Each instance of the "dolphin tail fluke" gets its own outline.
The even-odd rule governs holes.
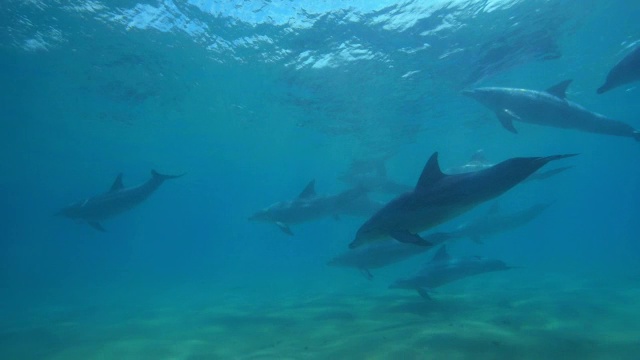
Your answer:
[[[187,173],[185,173],[178,175],[171,175],[161,174],[159,173],[155,170],[151,170],[152,177],[155,179],[158,179],[163,181],[166,180],[178,178],[183,176]]]

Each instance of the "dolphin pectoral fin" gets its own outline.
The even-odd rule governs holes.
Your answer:
[[[398,231],[393,231],[389,233],[390,236],[400,242],[404,243],[408,243],[421,246],[433,246],[432,243],[425,240],[417,234],[410,233],[409,231],[397,230]]]
[[[429,294],[427,289],[425,288],[417,288],[416,290],[421,297],[426,300],[432,301],[433,300]]]
[[[279,228],[282,231],[286,234],[292,236],[294,235],[290,228],[285,224],[281,222],[276,222],[276,224]]]
[[[498,119],[504,128],[513,133],[516,134],[518,133],[517,129],[514,127],[513,122],[514,119],[519,120],[519,117],[509,110],[505,109],[503,109],[503,110],[496,113]]]
[[[99,222],[92,221],[94,222],[88,222],[89,225],[95,229],[101,232],[106,232],[106,231]]]

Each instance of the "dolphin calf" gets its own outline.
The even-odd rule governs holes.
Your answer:
[[[358,269],[370,279],[373,277],[370,270],[384,267],[399,262],[403,261],[430,250],[430,247],[420,246],[416,246],[412,244],[403,243],[391,240],[385,240],[354,249],[348,250],[329,261],[327,265],[334,266]],[[426,235],[425,240],[434,245],[442,243],[452,237],[449,233],[442,232]]]
[[[602,94],[612,89],[620,86],[626,84],[640,80],[640,46],[638,46],[633,50],[612,68],[609,72],[603,85],[597,89],[597,94]]]
[[[405,289],[416,290],[424,299],[431,299],[428,292],[433,289],[461,279],[489,272],[508,270],[512,268],[500,260],[490,259],[474,256],[475,257],[454,258],[450,257],[444,244],[434,256],[432,260],[424,265],[418,273],[411,277],[403,279],[399,279],[389,286],[390,289]]]
[[[464,238],[468,238],[477,243],[481,243],[482,239],[496,234],[524,226],[544,212],[553,203],[539,203],[519,211],[507,214],[502,214],[499,208],[497,201],[486,214],[460,226],[455,230],[451,232],[447,232],[441,236],[451,239]]]
[[[417,233],[431,228],[468,211],[478,205],[502,194],[524,180],[533,173],[549,162],[576,155],[574,154],[543,157],[514,158],[504,161],[484,170],[456,175],[447,175],[442,172],[438,163],[438,154],[436,151],[426,164],[414,190],[399,196],[388,203],[361,226],[349,247],[354,248],[375,241],[391,237],[399,241],[425,246],[433,245],[420,237]]]
[[[608,118],[603,115],[589,111],[581,106],[566,99],[566,90],[572,80],[566,80],[544,91],[539,91],[524,89],[496,87],[487,87],[464,91],[462,93],[473,98],[495,112],[504,128],[513,133],[518,133],[512,122],[517,121],[547,126],[574,129],[586,132],[625,137],[630,137],[640,142],[640,131],[621,121]]]
[[[129,188],[125,188],[122,181],[122,174],[118,174],[109,191],[103,194],[95,196],[73,204],[61,210],[56,214],[73,219],[77,219],[85,221],[94,228],[100,231],[105,231],[100,222],[119,214],[136,206],[145,200],[160,187],[165,180],[178,178],[184,175],[164,175],[152,170],[150,180],[138,186]]]
[[[255,213],[248,219],[251,221],[260,221],[274,223],[285,233],[289,235],[293,235],[289,225],[306,222],[329,216],[337,217],[343,214],[349,215],[363,211],[363,206],[377,206],[363,199],[366,194],[366,190],[360,187],[351,189],[335,195],[321,196],[317,195],[315,189],[315,180],[311,180],[306,186],[297,198],[289,201],[281,201]],[[369,211],[376,211],[373,208]]]

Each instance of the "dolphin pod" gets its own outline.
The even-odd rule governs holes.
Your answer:
[[[125,188],[122,181],[122,174],[118,175],[108,192],[75,203],[59,211],[57,215],[79,220],[86,221],[89,225],[98,230],[104,232],[105,230],[100,222],[126,211],[134,207],[144,201],[162,185],[165,180],[178,178],[184,175],[164,175],[152,170],[151,173],[152,177],[146,182],[138,186],[130,188]]]
[[[468,173],[449,175],[442,172],[438,163],[438,155],[436,151],[430,158],[426,164],[414,190],[401,195],[392,200],[376,213],[360,227],[349,247],[354,248],[391,237],[399,241],[424,246],[433,245],[418,235],[419,232],[427,230],[468,211],[480,204],[502,194],[518,184],[549,162],[573,156],[576,154],[559,155],[542,157],[514,158],[504,161],[484,170]]]

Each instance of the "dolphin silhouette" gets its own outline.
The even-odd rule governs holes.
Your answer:
[[[385,239],[391,237],[399,241],[425,246],[433,246],[421,237],[416,233],[427,230],[468,211],[478,205],[502,194],[524,180],[548,162],[569,157],[575,154],[540,157],[514,158],[504,161],[484,170],[454,175],[447,175],[442,172],[438,163],[438,154],[436,151],[426,164],[414,190],[401,195],[389,202],[361,226],[349,247],[354,248],[371,242]]]
[[[161,186],[165,180],[178,178],[184,175],[164,175],[152,170],[151,173],[152,177],[146,182],[138,186],[130,188],[125,188],[122,181],[122,172],[118,175],[108,192],[75,203],[59,211],[57,215],[64,216],[73,219],[77,219],[85,221],[91,226],[96,229],[103,232],[105,231],[100,222],[126,211],[134,207],[144,201]]]

